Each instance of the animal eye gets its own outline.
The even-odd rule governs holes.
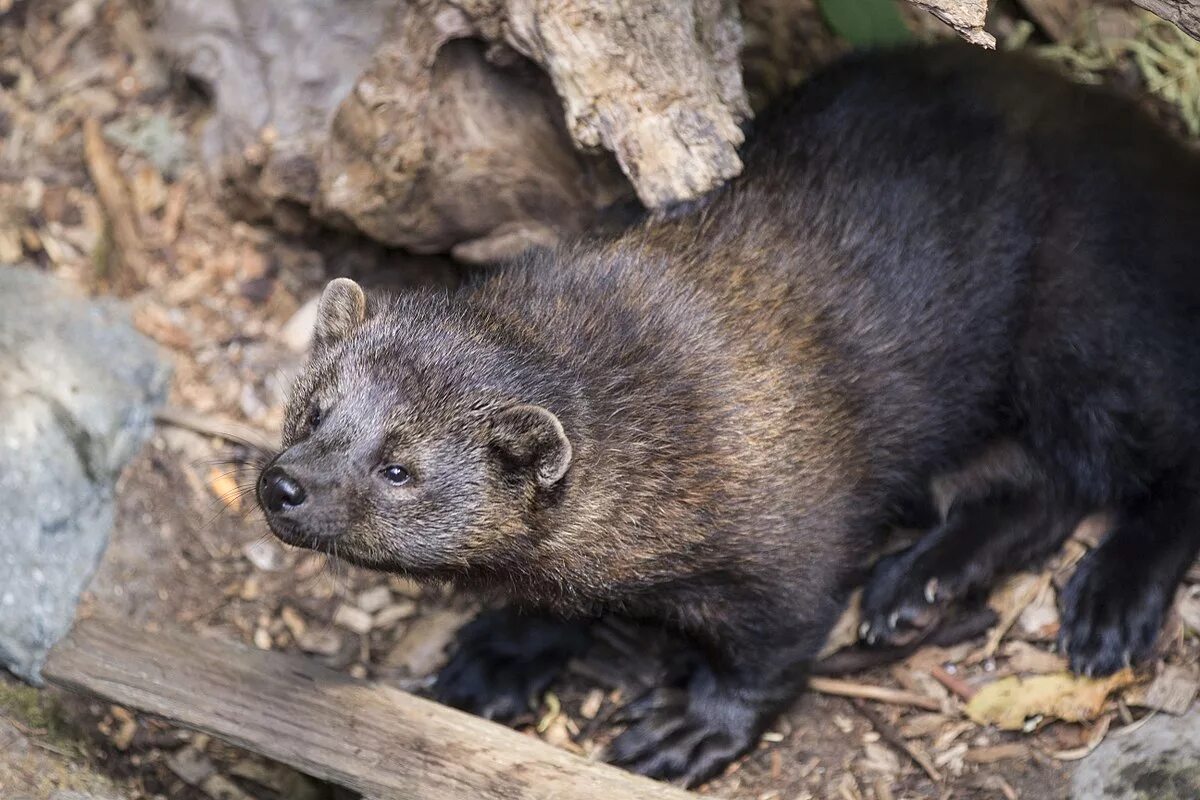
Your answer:
[[[319,406],[313,405],[309,412],[307,419],[307,425],[310,431],[316,429],[320,424],[323,418],[322,412]]]
[[[408,471],[401,465],[394,464],[385,466],[381,469],[380,473],[384,479],[397,486],[402,485],[408,482],[410,478]]]

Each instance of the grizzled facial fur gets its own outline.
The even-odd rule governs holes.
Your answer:
[[[520,364],[446,294],[416,294],[370,310],[362,289],[351,280],[332,281],[321,297],[310,359],[292,392],[284,428],[284,448],[260,474],[256,495],[274,533],[286,543],[332,552],[362,565],[403,569],[417,576],[449,578],[487,565],[500,552],[512,553],[512,540],[525,534],[532,504],[560,483],[571,466],[572,449],[562,423],[553,411],[537,404],[535,363]]]

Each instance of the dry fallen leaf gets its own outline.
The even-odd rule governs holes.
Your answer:
[[[214,496],[231,510],[237,512],[241,506],[241,494],[236,474],[214,466],[210,471],[208,481],[209,487]]]
[[[333,619],[334,624],[361,635],[369,633],[372,628],[373,621],[371,615],[357,607],[342,603],[335,612]]]
[[[1132,670],[1127,669],[1106,678],[1091,679],[1064,673],[1022,679],[1014,676],[997,681],[980,688],[966,706],[965,710],[968,717],[980,725],[993,724],[1004,730],[1023,730],[1028,719],[1041,716],[1073,722],[1090,721],[1099,716],[1110,693],[1131,684],[1135,679]]]
[[[1067,670],[1067,661],[1062,655],[1044,650],[1024,641],[1014,640],[1005,643],[1001,650],[1001,654],[1007,659],[1007,668],[1013,672],[1020,674],[1048,674],[1062,672]]]
[[[368,613],[373,614],[380,611],[390,604],[392,598],[391,593],[386,585],[379,585],[363,591],[357,598],[357,607]]]
[[[594,719],[600,710],[604,699],[603,691],[597,688],[592,688],[582,703],[580,709],[580,715],[585,719],[589,720]]]
[[[193,337],[178,322],[179,314],[170,312],[156,306],[142,304],[135,308],[133,315],[134,325],[140,332],[167,348],[180,351],[188,351],[194,346]]]
[[[109,707],[111,715],[116,722],[110,734],[110,739],[115,748],[120,751],[124,751],[128,749],[137,731],[138,725],[136,719],[131,712],[119,706],[114,705]]]
[[[1042,574],[1023,573],[1013,576],[1002,584],[998,590],[994,591],[989,599],[989,606],[998,613],[999,621],[989,634],[987,642],[983,650],[983,656],[989,658],[994,656],[1002,640],[1014,623],[1039,597],[1050,591],[1052,573],[1047,571]]]
[[[894,750],[887,746],[877,742],[866,742],[863,747],[864,756],[857,762],[858,768],[865,772],[896,776],[901,770],[900,761]]]
[[[1184,714],[1189,708],[1200,689],[1200,674],[1194,666],[1163,665],[1162,669],[1149,686],[1131,692],[1125,697],[1129,704],[1162,711],[1174,715]]]
[[[286,627],[291,634],[294,640],[298,642],[305,636],[307,629],[307,625],[303,617],[293,607],[285,605],[280,612],[280,617]]]
[[[901,735],[908,739],[917,738],[934,734],[950,722],[950,718],[940,713],[919,713],[907,717],[900,728]]]
[[[403,598],[400,602],[391,604],[376,613],[373,620],[373,629],[387,629],[392,627],[398,622],[412,617],[417,611],[416,602]]]
[[[818,659],[823,658],[845,647],[855,644],[858,639],[858,632],[861,616],[861,589],[854,592],[834,627],[827,638],[824,646],[818,655]]]

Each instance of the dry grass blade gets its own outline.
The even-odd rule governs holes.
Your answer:
[[[116,158],[105,142],[99,121],[95,118],[86,118],[83,123],[84,153],[88,171],[96,187],[98,199],[108,222],[121,269],[119,274],[109,276],[110,282],[127,294],[145,284],[149,269],[138,220],[128,185],[118,166]]]
[[[853,703],[857,711],[866,719],[885,741],[909,757],[936,783],[942,783],[942,776],[927,754],[916,746],[908,742],[894,727],[866,705],[862,700],[854,700]]]

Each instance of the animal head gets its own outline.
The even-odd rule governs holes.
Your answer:
[[[451,579],[494,567],[522,550],[535,511],[560,494],[572,463],[572,443],[551,399],[545,359],[522,337],[450,293],[416,293],[392,300],[370,302],[356,282],[344,278],[332,281],[321,296],[310,357],[289,398],[281,450],[260,473],[256,495],[274,534],[287,543],[337,554],[355,563],[432,578]]]

